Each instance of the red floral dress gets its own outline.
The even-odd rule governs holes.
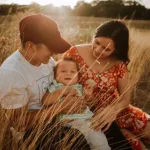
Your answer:
[[[99,74],[90,68],[89,67],[84,60],[79,54],[76,47],[72,47],[64,56],[65,57],[73,58],[77,63],[79,67],[80,71],[80,82],[84,87],[89,79],[93,81],[95,81],[94,90],[93,92],[95,99],[96,102],[95,107],[96,105],[95,109],[97,109],[101,107],[105,107],[107,106],[115,100],[119,95],[119,93],[117,87],[118,82],[118,78],[124,78],[127,71],[127,68],[125,63],[124,62],[118,63],[120,64],[115,65],[110,69]],[[147,123],[147,119],[146,115],[142,110],[131,105],[130,106],[119,113],[117,117],[116,121],[121,128],[124,128],[129,130],[134,134],[139,134],[145,127]]]

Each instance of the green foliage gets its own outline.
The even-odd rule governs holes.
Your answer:
[[[15,14],[15,13],[20,11],[25,12],[26,9],[27,11],[28,7],[25,5],[24,5],[10,4],[12,5],[1,4],[3,5],[0,5],[0,15],[6,15],[11,14]]]
[[[74,12],[76,15],[83,16],[92,16],[99,17],[116,18],[123,18],[125,17],[129,19],[131,18],[134,19],[150,19],[150,10],[147,9],[143,6],[137,2],[136,1],[132,1],[114,0],[106,0],[108,1],[100,0],[94,0],[94,1],[90,3],[86,3],[83,1],[79,1],[76,6],[74,10]]]
[[[17,12],[25,12],[25,10],[31,10],[32,12],[39,13],[43,13],[49,15],[61,15],[66,16],[70,15],[81,16],[92,16],[97,17],[116,18],[123,18],[132,19],[149,20],[150,18],[150,9],[147,9],[142,5],[136,1],[130,0],[124,1],[126,0],[94,0],[90,3],[89,3],[82,1],[78,1],[76,5],[73,10],[70,6],[63,6],[57,7],[50,4],[43,6],[38,5],[40,4],[34,3],[33,3],[29,5],[19,5],[15,4],[7,5],[0,5],[0,15],[14,14]]]

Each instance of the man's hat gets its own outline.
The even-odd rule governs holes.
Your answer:
[[[19,26],[20,32],[20,37],[22,42],[25,42],[30,41],[36,43],[34,44],[38,43],[45,44],[49,49],[55,53],[63,53],[68,50],[71,46],[71,44],[66,41],[62,38],[58,29],[57,24],[54,20],[47,16],[41,14],[37,14],[35,15],[31,15],[24,18],[20,23],[20,28]]]

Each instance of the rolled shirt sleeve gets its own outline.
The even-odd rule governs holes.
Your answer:
[[[15,109],[23,107],[23,106],[27,105],[28,101],[28,98],[27,85],[23,78],[22,78],[20,74],[14,71],[7,70],[3,69],[0,69],[0,103],[2,108],[7,109]]]

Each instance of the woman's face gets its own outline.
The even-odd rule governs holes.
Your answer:
[[[97,37],[93,39],[92,44],[92,51],[93,49],[92,53],[94,58],[96,58],[96,59],[109,57],[114,51],[115,50],[115,46],[113,40],[111,38],[101,37]]]

